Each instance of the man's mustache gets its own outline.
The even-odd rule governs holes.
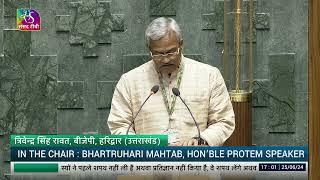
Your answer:
[[[161,64],[160,68],[161,67],[162,67],[174,65],[175,64]]]

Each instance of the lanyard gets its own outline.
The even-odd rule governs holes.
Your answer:
[[[171,106],[169,106],[169,100],[167,94],[170,94],[170,89],[169,91],[168,89],[169,93],[167,93],[165,87],[169,87],[167,83],[163,81],[165,80],[164,79],[161,73],[157,71],[159,76],[160,85],[162,92],[164,103],[165,103],[168,114],[170,117],[173,114],[175,105],[176,103],[176,97],[175,95],[171,103]],[[182,61],[181,60],[177,76],[177,86],[176,86],[179,90],[180,86],[182,77],[184,68],[184,65]]]

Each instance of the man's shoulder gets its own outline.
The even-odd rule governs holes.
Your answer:
[[[205,73],[205,72],[210,73],[219,73],[219,69],[218,68],[208,64],[197,61],[196,60],[185,57],[184,61],[186,66],[189,68],[193,69],[193,70]]]
[[[124,77],[127,79],[135,79],[139,77],[137,76],[144,76],[146,72],[147,73],[148,73],[153,70],[153,64],[152,60],[150,60],[141,65],[131,70],[130,70],[122,75]]]

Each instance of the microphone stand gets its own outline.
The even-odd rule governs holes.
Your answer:
[[[180,91],[176,88],[172,88],[172,91],[174,95],[178,96],[183,103],[187,108],[197,128],[198,134],[197,141],[198,139],[198,144],[201,145],[205,144],[203,139],[201,138],[200,134],[200,130],[199,126],[194,117],[190,109],[183,99],[182,99],[180,95]]]

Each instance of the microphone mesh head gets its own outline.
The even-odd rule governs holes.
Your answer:
[[[175,96],[180,96],[180,92],[178,88],[172,88],[172,91]]]
[[[154,94],[157,93],[158,89],[159,91],[159,85],[154,85],[156,86],[153,86],[151,90]]]

